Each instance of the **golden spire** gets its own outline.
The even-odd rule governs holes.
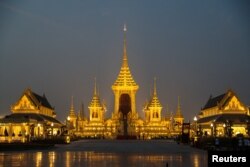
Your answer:
[[[169,111],[169,107],[167,103],[166,106],[166,120],[170,120],[171,115]]]
[[[126,42],[126,33],[127,29],[126,24],[124,24],[124,28],[123,29],[124,33],[124,37],[123,52],[123,62],[122,67],[128,67],[127,55],[127,51],[126,46],[127,45]]]
[[[152,95],[157,96],[156,87],[156,76],[154,79],[154,94]]]
[[[72,95],[71,100],[71,104],[70,111],[74,111],[74,110],[73,97]]]
[[[181,112],[180,98],[178,95],[178,102],[177,109],[175,117],[178,118],[182,118],[183,116]]]
[[[139,88],[135,81],[134,80],[130,71],[128,64],[127,51],[127,47],[126,36],[127,28],[125,24],[123,30],[124,34],[123,51],[123,57],[122,64],[119,75],[118,76],[115,82],[112,87],[114,90],[116,86],[131,86],[135,89],[137,90]]]
[[[154,78],[154,87],[153,96],[150,102],[149,107],[158,107],[162,108],[162,106],[159,100],[157,95],[156,84],[156,78]]]
[[[84,119],[85,116],[84,111],[84,105],[82,101],[81,105],[80,112],[79,110],[78,116],[80,119]]]
[[[97,96],[97,89],[96,80],[96,76],[94,79],[94,85],[95,83],[94,88],[94,96]]]
[[[89,105],[89,107],[101,107],[99,96],[97,92],[97,88],[96,84],[97,86],[96,82],[96,78],[95,77],[94,90],[94,94],[92,99]]]
[[[74,100],[72,95],[71,99],[71,103],[69,116],[71,117],[75,117],[74,104]]]

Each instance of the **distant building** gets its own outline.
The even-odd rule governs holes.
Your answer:
[[[62,131],[63,124],[59,122],[56,118],[56,114],[53,108],[48,101],[45,95],[41,96],[35,93],[30,89],[26,89],[21,96],[17,102],[13,105],[11,107],[12,114],[6,116],[0,120],[0,142],[26,142],[34,138],[44,138],[55,135],[61,135]]]
[[[218,96],[214,97],[211,96],[205,105],[201,110],[198,116],[198,120],[197,121],[198,125],[197,130],[203,132],[200,134],[204,135],[221,136],[226,136],[230,137],[235,136],[240,134],[245,136],[249,134],[249,128],[250,118],[249,107],[242,103],[239,98],[232,90],[228,90],[227,92]]]

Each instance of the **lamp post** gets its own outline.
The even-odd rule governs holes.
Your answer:
[[[246,132],[248,136],[249,138],[250,136],[250,124],[248,120],[246,120]]]
[[[213,138],[214,133],[213,130],[214,126],[213,123],[210,124],[211,128],[211,135]]]
[[[233,134],[232,123],[232,121],[228,120],[227,121],[227,126],[228,136],[231,138]]]
[[[197,131],[198,133],[197,128],[197,117],[195,116],[193,120],[194,120],[195,126],[194,131],[195,129],[195,135],[197,136],[198,135]]]
[[[70,123],[70,117],[68,115],[66,122],[66,126],[69,127]]]
[[[66,125],[68,134],[70,134],[70,117],[68,116],[66,120]]]
[[[223,126],[224,130],[224,138],[226,136],[226,132],[227,132],[226,128],[226,124],[224,122]]]
[[[53,136],[53,129],[54,123],[52,121],[51,126],[51,136]]]
[[[40,137],[40,126],[41,126],[39,122],[37,126],[38,126],[38,137]]]

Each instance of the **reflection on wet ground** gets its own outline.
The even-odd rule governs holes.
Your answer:
[[[207,167],[207,153],[204,151],[195,149],[185,145],[177,145],[176,143],[167,141],[107,141],[103,140],[99,141],[91,140],[84,140],[82,141],[75,142],[69,145],[61,145],[49,150],[34,150],[19,152],[8,151],[0,152],[0,166],[30,166],[41,167],[45,166],[54,167],[60,166],[65,167],[77,166],[102,167],[118,167],[125,166],[123,167],[138,166],[145,167],[160,166],[165,167],[167,162],[169,167]]]

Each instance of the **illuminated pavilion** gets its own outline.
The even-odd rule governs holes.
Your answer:
[[[249,107],[242,103],[237,95],[232,90],[228,90],[227,92],[218,96],[214,97],[210,96],[210,97],[205,105],[201,110],[198,116],[196,131],[201,133],[199,135],[208,136],[220,136],[233,137],[238,135],[249,136],[250,134],[250,116]]]
[[[45,95],[41,96],[35,93],[30,89],[26,89],[23,93],[19,100],[13,105],[11,107],[12,114],[6,116],[0,120],[0,142],[27,142],[33,139],[39,138],[44,139],[48,138],[52,136],[58,136],[62,134],[64,125],[56,119],[56,114],[53,108],[48,101]]]
[[[150,102],[146,103],[143,109],[145,116],[145,120],[141,119],[138,114],[136,110],[136,94],[139,86],[134,80],[129,67],[128,62],[126,39],[126,33],[127,29],[125,25],[124,28],[123,55],[121,68],[117,78],[111,88],[112,88],[114,95],[114,109],[111,118],[105,119],[104,115],[106,110],[106,105],[100,102],[99,95],[96,90],[96,81],[95,84],[93,97],[88,107],[89,111],[89,119],[84,116],[77,116],[73,109],[73,102],[72,102],[69,114],[66,121],[69,128],[71,132],[78,136],[85,137],[112,138],[117,138],[117,136],[133,136],[142,139],[148,139],[160,137],[169,137],[175,135],[181,134],[181,126],[184,120],[179,103],[178,104],[176,115],[169,115],[163,116],[162,111],[162,106],[158,98],[156,90],[156,80],[154,83],[154,92],[152,98]]]

